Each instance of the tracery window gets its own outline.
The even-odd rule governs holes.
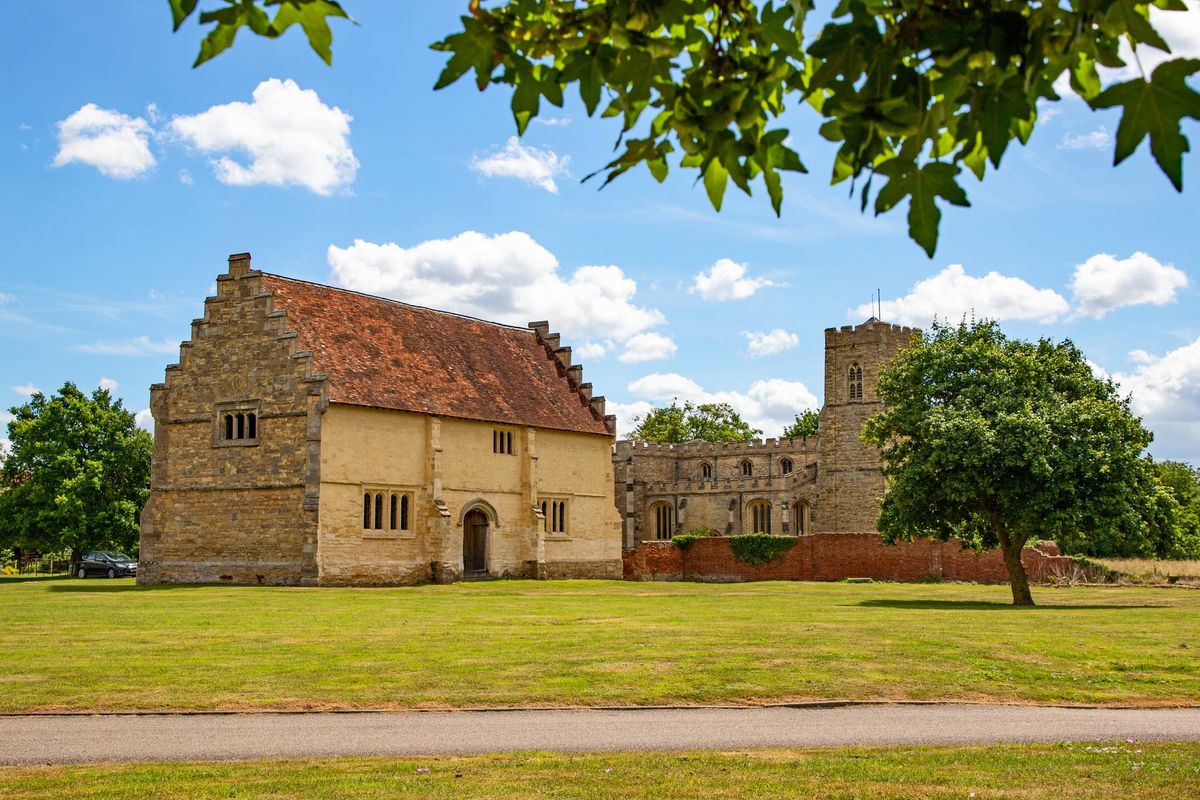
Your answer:
[[[658,540],[669,540],[673,537],[675,525],[675,513],[674,508],[670,503],[660,502],[651,506],[650,512],[653,528],[654,538]]]
[[[753,466],[751,461],[747,459],[742,461],[740,465],[741,475],[745,477],[751,477],[753,473]]]
[[[369,531],[406,532],[410,530],[410,515],[411,501],[409,492],[386,489],[370,489],[363,492],[363,529]]]
[[[848,372],[848,398],[850,401],[863,399],[863,374],[862,367],[856,363],[850,366]]]
[[[751,533],[771,533],[771,504],[765,500],[754,500],[749,504],[749,508],[752,525]]]
[[[707,480],[711,479],[713,475],[713,468],[711,463],[704,463],[701,468],[701,475],[702,479]]]
[[[780,462],[780,466],[781,474],[786,475],[791,474],[794,469],[793,461],[789,458],[783,458]]]

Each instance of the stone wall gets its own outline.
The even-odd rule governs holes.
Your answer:
[[[1000,552],[996,550],[977,553],[953,541],[945,543],[927,539],[892,546],[883,544],[877,534],[818,534],[796,538],[796,544],[779,559],[759,567],[750,567],[737,561],[724,536],[696,540],[685,552],[670,542],[646,542],[624,553],[624,577],[629,580],[679,580],[725,582],[768,580],[834,581],[851,578],[915,582],[931,578],[982,583],[1008,583]],[[1025,548],[1022,559],[1031,583],[1069,572],[1073,560],[1057,554],[1057,549]]]
[[[310,354],[297,352],[295,335],[287,331],[286,315],[273,309],[270,293],[262,291],[260,273],[250,270],[249,255],[230,256],[229,272],[217,278],[217,295],[206,299],[204,317],[193,321],[191,339],[181,345],[180,362],[167,368],[165,381],[151,388],[151,408],[156,424],[150,498],[142,514],[139,583],[218,582],[293,584],[316,582],[316,508],[320,427],[325,377],[313,374]],[[222,419],[225,412],[255,413],[256,437],[229,442],[223,435]]]

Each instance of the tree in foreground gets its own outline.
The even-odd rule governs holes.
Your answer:
[[[667,443],[679,443],[692,441],[721,442],[746,441],[762,435],[762,430],[751,427],[728,403],[694,404],[686,401],[682,407],[674,402],[669,406],[653,409],[646,414],[635,419],[637,425],[629,435],[631,439],[650,442]]]
[[[1159,482],[1152,462],[1144,452],[1152,438],[1111,381],[1098,379],[1072,342],[1028,342],[1005,337],[995,322],[934,327],[901,353],[880,375],[877,391],[886,408],[867,422],[862,439],[881,448],[887,485],[878,525],[885,540],[892,543],[923,535],[943,540],[957,538],[977,548],[1000,548],[1016,605],[1034,605],[1021,555],[1027,541],[1045,539],[1119,542],[1139,551],[1151,551],[1163,528],[1171,526],[1175,503]]]
[[[1170,491],[1179,508],[1173,535],[1156,554],[1159,558],[1178,559],[1200,559],[1200,469],[1183,461],[1157,461],[1155,465],[1160,482]]]
[[[153,440],[150,434],[137,427],[134,415],[102,388],[89,397],[68,381],[56,395],[34,394],[28,403],[11,409],[16,418],[7,425],[11,449],[0,470],[0,535],[10,538],[4,545],[43,551],[70,549],[74,552],[106,548],[133,550],[138,542],[138,515],[149,494],[150,464]]]
[[[782,437],[794,439],[818,435],[819,419],[819,413],[815,410],[809,409],[796,416],[794,422],[786,427],[782,433]]]
[[[996,169],[1012,141],[1027,142],[1039,117],[1038,103],[1061,99],[1055,83],[1065,75],[1072,89],[1094,109],[1122,107],[1113,160],[1120,164],[1149,136],[1152,155],[1178,191],[1182,189],[1182,156],[1190,145],[1180,129],[1183,117],[1200,118],[1200,96],[1185,80],[1200,70],[1200,60],[1179,58],[1163,62],[1147,75],[1137,54],[1170,48],[1154,25],[1162,13],[1190,13],[1182,0],[982,0],[970,3],[920,0],[842,0],[832,7],[830,21],[814,35],[805,36],[804,22],[814,0],[466,0],[460,28],[433,46],[450,57],[434,88],[446,87],[470,71],[479,90],[495,85],[511,91],[511,107],[519,134],[547,105],[562,107],[567,89],[577,90],[588,114],[620,119],[619,154],[603,168],[606,183],[642,163],[661,182],[672,166],[698,172],[713,206],[719,210],[729,181],[748,194],[760,178],[777,215],[783,200],[782,172],[807,172],[779,118],[805,105],[818,114],[820,135],[839,146],[831,171],[833,184],[849,180],[864,209],[872,202],[877,215],[908,201],[909,235],[933,257],[943,204],[970,205],[961,182],[964,168],[982,180],[989,165]],[[201,13],[199,23],[212,26],[195,61],[198,66],[230,47],[241,28],[272,39],[298,25],[322,60],[332,62],[330,19],[349,16],[334,0],[210,0],[215,8]],[[176,30],[197,10],[198,0],[168,0]],[[1139,76],[1102,87],[1100,67],[1133,69]]]

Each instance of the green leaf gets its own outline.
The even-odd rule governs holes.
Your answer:
[[[517,83],[511,103],[512,110],[517,127],[519,135],[523,135],[528,126],[530,119],[537,115],[540,104],[540,94],[537,83],[533,80],[532,75],[524,75]]]
[[[1093,108],[1124,107],[1116,138],[1114,165],[1119,164],[1134,152],[1145,137],[1149,135],[1152,155],[1177,191],[1182,191],[1182,155],[1189,150],[1189,141],[1181,132],[1181,121],[1185,116],[1200,120],[1200,94],[1187,85],[1184,79],[1200,70],[1200,59],[1176,59],[1159,65],[1152,74],[1150,82],[1140,78],[1109,87],[1091,102]]]
[[[199,0],[168,0],[172,12],[173,22],[173,31],[178,31],[182,24],[194,12]]]
[[[299,24],[305,32],[311,48],[328,65],[332,65],[332,52],[331,48],[333,35],[328,23],[330,17],[350,19],[348,15],[338,2],[331,0],[303,0],[299,3],[294,0],[283,0],[272,24],[273,32],[272,36],[279,36],[294,24]]]
[[[206,62],[230,47],[234,42],[240,24],[218,23],[214,29],[203,40],[196,60],[193,65],[193,69]]]
[[[703,173],[703,177],[705,188],[711,203],[716,211],[720,211],[729,173],[719,159],[714,157],[709,162]]]
[[[902,158],[892,158],[876,167],[875,172],[888,178],[888,182],[877,196],[875,206],[876,215],[888,211],[905,198],[909,197],[909,235],[932,257],[936,249],[941,213],[935,201],[938,196],[954,205],[970,206],[965,192],[955,180],[961,169],[953,164],[941,162],[929,163],[919,167],[913,162]]]

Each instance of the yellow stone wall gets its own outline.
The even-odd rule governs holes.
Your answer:
[[[620,577],[620,525],[612,494],[611,441],[606,437],[331,404],[322,415],[318,562],[321,584],[401,583],[425,580],[451,580],[462,573],[464,513],[479,506],[490,518],[487,552],[489,576]],[[413,499],[408,532],[363,530],[363,493],[372,489],[408,491]],[[568,500],[568,532],[564,535],[547,534],[534,509],[546,497]],[[493,430],[513,433],[513,454],[493,452]]]

